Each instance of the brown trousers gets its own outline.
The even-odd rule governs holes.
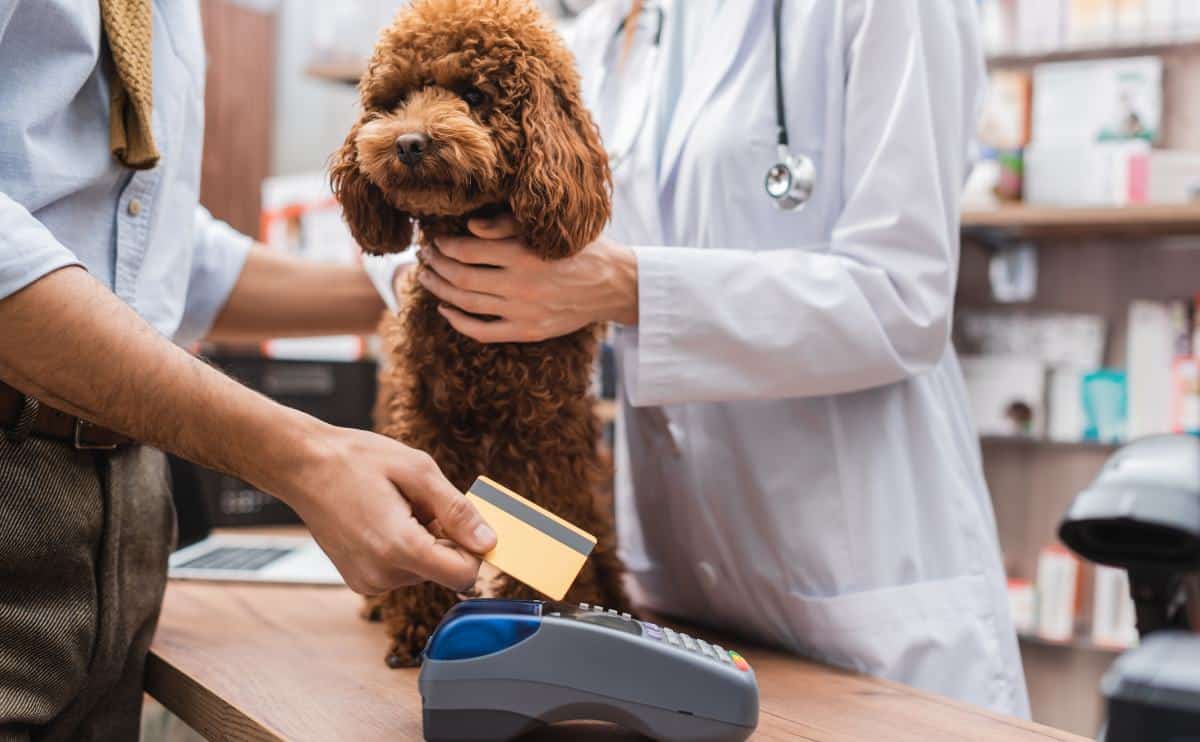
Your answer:
[[[62,443],[31,437],[17,444],[0,433],[0,742],[35,740],[137,740],[143,692],[143,669],[161,605],[165,584],[166,564],[174,539],[175,524],[165,457],[157,450],[137,445],[114,453],[81,453]]]

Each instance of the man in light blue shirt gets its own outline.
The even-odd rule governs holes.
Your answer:
[[[136,735],[142,665],[161,599],[170,526],[169,496],[157,447],[240,477],[287,502],[300,514],[353,589],[372,594],[427,578],[460,588],[473,582],[480,553],[494,546],[494,535],[426,455],[378,435],[332,427],[263,398],[188,355],[179,345],[204,337],[256,339],[275,335],[369,332],[384,307],[371,281],[358,268],[317,266],[267,252],[210,215],[197,203],[202,141],[205,59],[196,0],[157,0],[152,4],[153,138],[161,157],[153,169],[131,171],[110,150],[110,86],[114,69],[97,0],[0,0],[0,429],[0,710],[0,740],[35,737],[128,739]],[[449,540],[437,540],[424,525],[436,517]]]

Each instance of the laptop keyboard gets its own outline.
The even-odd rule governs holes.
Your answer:
[[[174,566],[182,568],[239,571],[256,571],[289,554],[293,553],[294,549],[286,548],[229,547],[220,547],[185,562]]]

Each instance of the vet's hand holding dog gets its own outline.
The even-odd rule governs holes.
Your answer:
[[[439,310],[456,330],[481,342],[533,342],[564,335],[594,323],[611,321],[629,325],[637,324],[637,261],[631,249],[603,237],[568,258],[554,261],[542,260],[527,247],[521,238],[520,225],[508,214],[491,219],[472,219],[467,226],[475,237],[445,237],[423,252],[424,266],[417,276],[423,286],[445,303]]]

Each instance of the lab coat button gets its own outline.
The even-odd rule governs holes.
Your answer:
[[[710,562],[700,562],[698,568],[706,588],[710,589],[715,589],[719,582],[719,577],[716,569]]]
[[[127,207],[128,214],[131,216],[136,217],[141,213],[142,205],[140,199],[134,198],[129,201]]]

